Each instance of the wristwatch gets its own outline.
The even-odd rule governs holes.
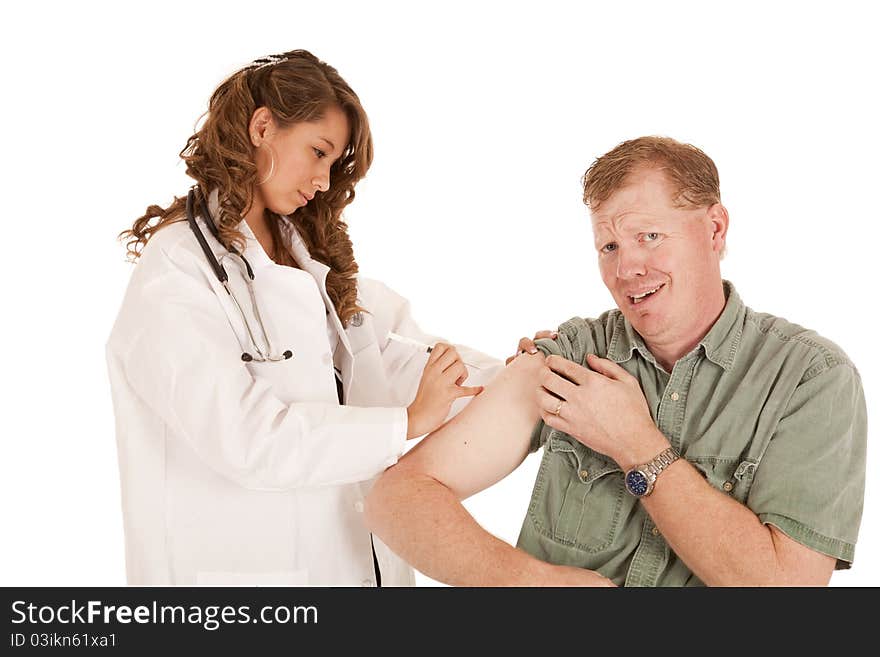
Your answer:
[[[624,480],[627,491],[634,496],[639,498],[648,496],[653,490],[655,482],[659,474],[680,457],[674,448],[670,447],[664,450],[648,463],[634,467],[626,472]]]

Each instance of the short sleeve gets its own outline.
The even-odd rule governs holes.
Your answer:
[[[747,504],[764,524],[772,524],[794,540],[814,550],[837,558],[837,568],[848,568],[852,562],[863,508],[866,460],[866,407],[861,381],[857,372],[850,364],[841,364],[824,370],[799,384],[757,468]]]
[[[535,342],[536,347],[546,356],[553,355],[562,356],[568,358],[568,353],[564,348],[570,342],[567,340],[541,338]],[[544,445],[551,429],[540,419],[534,427],[530,440],[530,445],[529,449],[530,453],[534,453]]]
[[[602,335],[604,331],[605,325],[602,319],[586,319],[578,317],[573,317],[560,325],[557,330],[557,339],[542,338],[536,341],[536,346],[545,356],[558,355],[584,366],[587,353],[601,353],[597,348],[597,336]],[[541,448],[547,440],[550,430],[540,419],[532,432],[530,443],[530,452],[534,452]],[[603,348],[601,355],[606,355]]]

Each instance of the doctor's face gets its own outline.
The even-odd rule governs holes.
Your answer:
[[[631,174],[625,185],[591,213],[601,276],[619,308],[639,334],[651,345],[675,344],[693,339],[695,334],[716,320],[717,310],[711,300],[716,299],[721,286],[720,255],[724,246],[727,226],[727,213],[721,204],[701,208],[677,207],[673,202],[674,190],[663,172],[655,168],[643,168]]]
[[[342,109],[332,105],[325,112],[323,117],[313,122],[300,122],[286,128],[279,128],[269,114],[263,122],[258,115],[264,108],[256,110],[251,127],[251,139],[256,142],[257,185],[255,189],[255,200],[261,201],[266,208],[281,215],[287,215],[304,206],[318,193],[327,191],[332,183],[330,176],[330,168],[342,154],[349,143],[350,129],[348,118]]]

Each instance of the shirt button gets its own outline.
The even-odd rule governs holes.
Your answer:
[[[374,586],[374,583],[372,579],[366,579],[361,582],[362,587],[370,587]]]
[[[364,510],[364,506],[363,501],[359,500],[354,503],[354,509],[359,513],[363,512]]]
[[[652,528],[651,532],[654,537],[658,536],[660,532],[659,531],[659,530],[656,526]]]
[[[677,392],[673,392],[670,396],[673,402],[674,401],[678,401],[680,397],[678,393]]]
[[[734,485],[730,482],[728,481],[724,483],[722,487],[723,487],[724,491],[729,492],[732,490],[733,486]]]
[[[581,478],[585,479],[589,476],[589,472],[586,470],[580,470],[579,474]]]

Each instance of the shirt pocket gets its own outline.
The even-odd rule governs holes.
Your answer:
[[[742,503],[746,502],[759,462],[755,459],[749,458],[717,456],[687,454],[686,458],[706,479],[712,486],[736,499]]]
[[[547,439],[545,452],[536,483],[536,492],[529,510],[533,523],[540,533],[556,541],[587,552],[601,552],[612,544],[620,526],[622,505],[625,493],[621,468],[610,459],[588,448],[562,432],[552,430]]]

